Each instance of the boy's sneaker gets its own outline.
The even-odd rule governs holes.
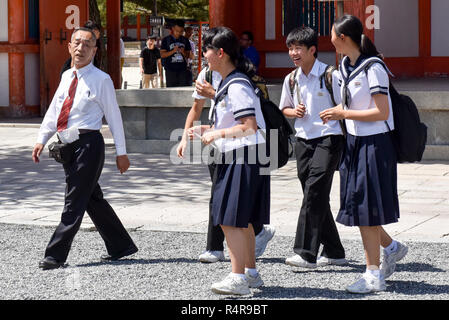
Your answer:
[[[223,251],[204,251],[199,257],[199,261],[205,263],[214,263],[216,262],[225,260],[224,253]]]
[[[351,293],[365,294],[375,292],[382,291],[386,290],[385,280],[381,274],[380,278],[379,278],[367,272],[366,271],[361,278],[346,288],[347,291]]]
[[[386,279],[392,275],[394,273],[396,265],[397,262],[404,258],[408,251],[408,247],[405,245],[399,242],[397,242],[397,250],[389,254],[388,255],[384,249],[383,260],[380,268],[384,275],[385,280]]]
[[[255,246],[255,256],[256,258],[261,256],[264,252],[266,248],[268,243],[273,237],[275,233],[275,228],[269,225],[264,225],[262,230],[261,231],[255,238],[256,245]]]
[[[215,283],[211,286],[211,290],[215,293],[219,294],[232,295],[246,295],[251,293],[249,289],[249,285],[248,281],[241,278],[230,273],[225,279],[219,282]]]
[[[317,266],[319,267],[331,265],[338,265],[336,266],[347,265],[348,263],[348,262],[345,258],[335,259],[322,256],[320,256],[317,260]]]
[[[313,269],[317,267],[317,264],[315,263],[311,263],[305,260],[299,255],[295,255],[286,259],[285,262],[288,265],[298,267]]]
[[[252,288],[257,288],[261,287],[264,283],[260,276],[259,272],[256,277],[251,276],[249,273],[250,272],[245,272],[245,275],[248,281],[249,287]]]

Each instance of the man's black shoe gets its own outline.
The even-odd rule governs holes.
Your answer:
[[[103,255],[101,256],[101,260],[106,261],[114,261],[118,260],[123,257],[131,255],[137,252],[138,251],[137,247],[133,246],[117,254],[111,255]]]
[[[59,262],[55,259],[51,257],[45,257],[44,259],[39,262],[39,268],[46,270],[55,269],[60,267],[64,265],[64,262]]]

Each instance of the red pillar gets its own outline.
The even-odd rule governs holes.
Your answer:
[[[136,27],[137,41],[140,41],[141,39],[141,16],[138,12],[137,17],[137,23],[136,21],[137,26]]]
[[[12,116],[17,117],[24,116],[26,115],[25,104],[25,72],[24,53],[9,53],[9,76],[10,112]],[[8,21],[9,25],[8,32],[9,43],[13,45],[24,44],[25,40],[24,29],[24,0],[8,0]]]
[[[209,18],[210,28],[216,27],[219,26],[225,26],[226,24],[225,17],[226,19],[226,9],[227,5],[229,2],[229,0],[210,0],[209,3]]]
[[[254,14],[253,5],[260,5],[260,0],[209,0],[209,19],[210,27],[225,26],[231,28],[238,36],[244,29],[252,29],[252,15]],[[256,18],[261,20],[261,17]]]
[[[106,0],[107,26],[107,50],[108,72],[113,82],[116,89],[121,88],[121,81],[120,58],[120,0]]]

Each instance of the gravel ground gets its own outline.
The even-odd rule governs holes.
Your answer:
[[[216,295],[210,291],[210,285],[226,276],[230,270],[230,261],[208,264],[199,263],[196,259],[205,246],[206,234],[169,232],[131,231],[131,235],[140,249],[138,253],[125,260],[107,263],[98,260],[105,251],[103,243],[97,232],[81,230],[75,239],[66,266],[57,270],[41,271],[38,267],[39,260],[43,258],[44,249],[55,228],[31,226],[0,224],[0,300],[37,300],[46,299],[69,300],[123,299],[140,300],[199,300],[234,299],[230,297]],[[361,241],[343,240],[350,265],[340,267],[330,266],[308,271],[293,268],[284,264],[284,259],[292,254],[293,237],[275,236],[262,257],[258,259],[258,268],[266,285],[253,291],[253,295],[242,299],[269,299],[274,300],[293,299],[398,300],[449,300],[448,268],[449,252],[449,243],[433,243],[409,242],[409,254],[397,265],[397,271],[387,280],[387,292],[367,295],[353,295],[345,292],[344,287],[354,281],[365,269]]]

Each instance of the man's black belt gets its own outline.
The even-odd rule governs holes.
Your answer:
[[[78,129],[79,133],[80,134],[84,134],[94,132],[99,132],[99,130],[83,129]]]

